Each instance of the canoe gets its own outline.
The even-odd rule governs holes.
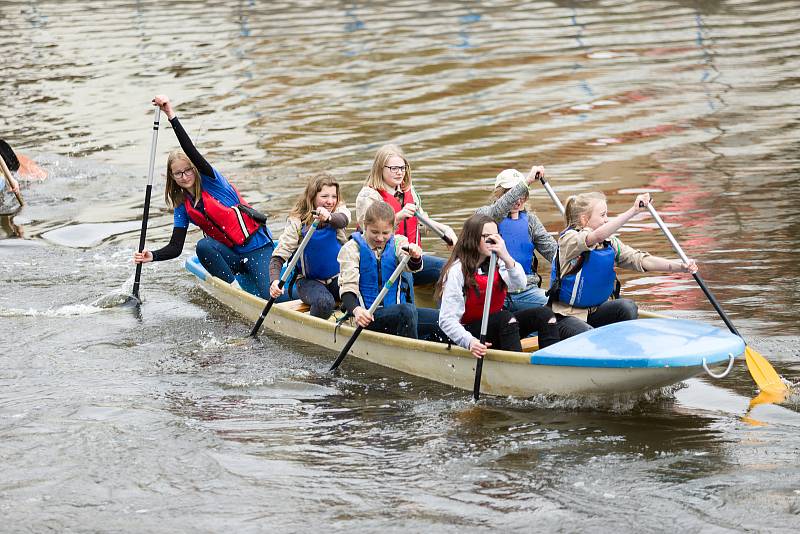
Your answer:
[[[583,333],[541,350],[534,345],[527,348],[530,352],[489,350],[483,367],[481,393],[490,395],[528,397],[541,394],[572,395],[605,395],[642,392],[668,386],[705,372],[712,373],[710,366],[726,364],[728,374],[735,358],[743,355],[745,346],[741,338],[721,329],[695,321],[655,317],[613,324]],[[405,338],[364,330],[351,350],[350,355],[385,367],[472,392],[476,361],[469,351],[457,346]],[[262,325],[274,332],[328,349],[332,361],[355,330],[345,322],[334,337],[335,319],[325,320],[311,316],[301,300],[275,303]],[[201,287],[213,297],[252,322],[256,321],[266,301],[210,275],[195,256],[186,261],[186,269],[196,276]]]

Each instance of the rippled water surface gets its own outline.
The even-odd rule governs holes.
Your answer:
[[[420,2],[0,2],[1,136],[42,164],[51,176],[21,184],[27,205],[18,212],[10,194],[3,197],[0,242],[0,516],[7,531],[381,531],[796,531],[800,526],[799,399],[747,409],[755,388],[743,364],[719,383],[702,378],[644,398],[580,399],[491,399],[474,406],[466,393],[352,359],[336,378],[326,374],[333,353],[274,335],[243,341],[250,325],[200,291],[178,261],[146,266],[143,277],[144,304],[138,312],[114,305],[115,296],[130,291],[149,151],[152,95],[168,93],[200,148],[258,207],[270,213],[278,230],[305,177],[323,169],[336,174],[351,205],[379,145],[392,141],[405,147],[428,213],[455,227],[485,201],[498,171],[543,163],[559,197],[596,188],[607,193],[612,214],[626,209],[636,192],[647,191],[747,341],[791,381],[800,382],[799,274],[800,103],[800,3],[794,1]],[[646,308],[723,325],[689,277],[623,274],[624,291]],[[172,220],[161,199],[165,155],[178,145],[171,130],[161,126],[149,240],[155,246],[169,238]],[[657,254],[673,256],[666,239],[648,217],[623,228],[624,241]],[[550,231],[561,229],[559,215],[544,192],[536,190],[531,202]],[[441,244],[430,239],[425,246],[444,255]]]

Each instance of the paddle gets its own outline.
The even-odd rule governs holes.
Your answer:
[[[488,321],[490,313],[490,308],[497,258],[497,254],[492,252],[490,258],[486,291],[480,330],[480,335],[479,342],[485,346],[486,341],[486,334],[488,325]],[[473,390],[473,399],[477,402],[480,395],[480,391],[483,363],[485,355],[477,360],[475,372],[475,378]],[[494,241],[487,239],[487,243],[494,243]]]
[[[283,289],[284,285],[291,275],[297,263],[301,257],[306,246],[317,228],[319,220],[315,219],[291,259],[280,279],[278,285],[279,289]],[[250,336],[255,338],[265,318],[269,312],[276,299],[270,296],[265,306],[251,331]],[[316,211],[312,211],[312,214],[316,215]]]
[[[546,179],[541,173],[537,173],[537,177],[544,187],[546,191],[558,208],[562,216],[565,214],[565,209],[558,197],[553,190],[549,184]]]
[[[154,117],[148,175],[148,181],[146,187],[141,229],[138,252],[143,252],[145,245],[146,235],[149,213],[149,208],[151,196],[154,174],[155,157],[161,109],[156,106]],[[137,263],[133,286],[132,297],[136,300],[136,304],[140,304],[139,288],[142,268],[142,263]]]
[[[410,259],[410,255],[406,254],[400,261],[394,271],[381,290],[375,300],[368,310],[371,316],[380,305],[385,296],[392,287],[405,268]],[[348,352],[353,345],[363,329],[359,324],[353,334],[343,348],[335,361],[331,367],[330,371],[336,370],[345,358]]]
[[[762,392],[769,392],[775,394],[784,394],[789,391],[776,371],[763,356],[747,345],[745,351],[745,360],[750,374]],[[744,340],[743,336],[737,330],[707,286],[699,273],[693,273],[694,278],[703,291],[710,302],[731,332]],[[653,206],[648,204],[648,209],[677,254],[684,263],[688,263],[688,259],[682,249]]]
[[[2,166],[2,172],[8,185],[10,191],[13,187],[13,177],[10,171],[5,162],[4,158],[0,157],[0,166]],[[20,206],[24,205],[23,199],[20,193],[14,190],[14,194]]]
[[[434,225],[433,221],[420,209],[418,209],[415,214],[420,222],[429,228],[449,246],[453,246],[453,242],[451,238],[444,233],[439,227]]]

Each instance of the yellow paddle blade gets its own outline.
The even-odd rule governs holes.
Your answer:
[[[745,352],[745,358],[748,369],[752,377],[761,391],[775,394],[779,394],[788,392],[788,388],[783,382],[778,374],[768,361],[761,355],[753,349],[746,345]]]

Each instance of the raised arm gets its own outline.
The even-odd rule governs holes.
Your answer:
[[[632,207],[621,214],[609,220],[591,232],[586,235],[586,243],[587,247],[591,247],[608,239],[636,214],[646,210],[651,198],[648,192],[637,196]]]
[[[170,122],[183,151],[202,175],[210,177],[214,176],[213,170],[211,166],[199,152],[196,148],[180,122],[170,101],[166,95],[158,95],[153,98],[153,104],[159,106],[166,115]]]

